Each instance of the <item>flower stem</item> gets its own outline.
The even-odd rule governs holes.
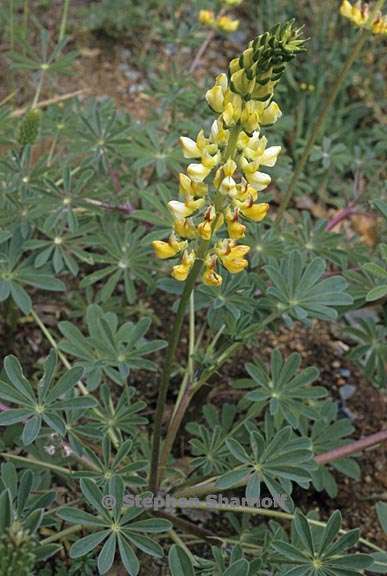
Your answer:
[[[34,459],[36,458],[25,457],[9,453],[0,453],[0,456],[5,459],[12,460],[19,463],[26,465],[35,466],[40,468],[44,468],[52,471],[60,475],[72,476],[72,471],[68,469],[61,466],[46,462]]]
[[[185,392],[176,408],[171,422],[169,426],[165,442],[164,443],[160,464],[160,468],[163,472],[167,464],[170,453],[186,412],[193,398],[196,393],[220,367],[223,363],[227,360],[245,343],[245,339],[233,343],[225,349],[212,366],[204,370],[199,380],[190,387],[186,388]],[[267,316],[265,320],[258,324],[255,324],[249,327],[249,331],[245,333],[245,338],[254,333],[260,332],[262,330],[276,318],[280,315],[276,312]]]
[[[292,514],[276,510],[265,508],[259,508],[244,506],[239,506],[220,504],[217,505],[212,503],[202,502],[195,503],[190,501],[189,504],[182,504],[182,508],[210,511],[239,512],[269,517],[270,518],[274,518],[288,520],[292,520],[296,517]],[[365,545],[374,550],[379,551],[384,551],[373,543],[363,538],[359,538],[358,542]],[[314,526],[326,527],[328,523],[308,518],[307,521]],[[340,529],[340,534],[346,534],[348,533],[345,529]],[[179,508],[179,502],[175,505]]]
[[[65,36],[67,24],[70,0],[64,0],[63,7],[62,19],[61,19],[59,35],[59,42],[61,42]]]
[[[161,438],[161,432],[162,420],[170,381],[170,377],[183,322],[185,311],[196,281],[201,271],[203,264],[202,258],[206,251],[208,242],[203,242],[201,248],[200,253],[194,263],[191,271],[186,281],[181,297],[175,319],[168,341],[168,345],[166,358],[162,374],[154,421],[152,453],[149,486],[154,493],[159,489],[159,462]]]
[[[335,82],[330,90],[317,119],[310,133],[301,157],[298,162],[296,168],[290,181],[289,186],[277,213],[276,221],[276,225],[279,225],[294,193],[299,179],[303,171],[313,147],[319,136],[329,112],[353,64],[358,57],[363,47],[370,35],[370,31],[364,28],[359,34],[351,52],[350,52],[339,73]]]

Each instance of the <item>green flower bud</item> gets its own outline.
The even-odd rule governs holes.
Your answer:
[[[37,138],[39,131],[41,118],[42,114],[40,110],[36,108],[33,108],[26,113],[19,127],[17,140],[20,145],[24,146],[30,144],[30,145],[34,144]]]
[[[35,563],[35,543],[29,533],[23,529],[20,523],[15,522],[0,536],[0,572],[1,576],[31,576]]]

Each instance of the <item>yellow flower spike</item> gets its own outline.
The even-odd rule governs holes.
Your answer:
[[[161,259],[166,259],[171,258],[175,256],[186,247],[187,243],[186,241],[181,242],[177,241],[176,237],[172,233],[167,242],[163,241],[153,241],[152,246],[154,250],[157,257]]]
[[[276,102],[272,102],[262,113],[260,117],[260,124],[263,125],[268,125],[273,124],[282,116],[282,112]]]
[[[237,30],[239,26],[239,20],[234,19],[226,15],[217,19],[216,23],[218,27],[222,30],[226,32],[233,32]]]
[[[215,24],[215,15],[213,11],[211,10],[200,10],[198,15],[198,19],[201,24],[210,26],[214,24]]]
[[[226,219],[228,232],[231,239],[236,240],[243,238],[245,235],[246,230],[246,226],[245,226],[239,222],[239,212],[237,208],[236,208],[233,213],[229,207],[226,212]]]
[[[201,151],[199,148],[198,144],[193,140],[187,137],[180,137],[179,139],[182,149],[184,157],[189,159],[202,157],[201,156]]]
[[[182,219],[190,216],[204,205],[206,199],[200,198],[196,200],[188,199],[185,203],[177,201],[172,201],[168,202],[168,206],[172,213],[176,219]]]
[[[171,271],[171,276],[176,280],[181,282],[186,280],[188,276],[196,257],[195,252],[193,251],[189,253],[187,252],[184,253],[180,264],[173,267]]]
[[[255,222],[259,222],[263,220],[266,216],[269,209],[269,203],[253,203],[252,199],[246,203],[248,204],[240,206],[240,212],[246,217],[254,221]]]
[[[205,270],[202,276],[202,280],[205,285],[219,287],[222,283],[222,276],[215,271],[217,260],[217,256],[214,254],[207,256],[205,263]]]
[[[180,237],[190,239],[196,238],[197,234],[196,229],[194,225],[191,220],[187,219],[179,219],[175,221],[174,228],[175,231]]]

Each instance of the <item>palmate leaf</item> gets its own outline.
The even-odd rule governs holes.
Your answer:
[[[16,356],[7,356],[4,361],[4,376],[0,376],[0,397],[5,401],[19,406],[0,413],[0,426],[8,426],[20,422],[24,423],[22,438],[25,445],[31,444],[39,435],[43,423],[59,434],[63,436],[66,431],[63,415],[63,410],[70,409],[79,412],[96,406],[97,402],[92,396],[80,397],[76,395],[75,388],[84,370],[78,366],[66,371],[55,384],[54,379],[56,371],[56,352],[52,349],[45,364],[43,377],[36,390],[25,377],[21,366]]]
[[[163,557],[163,550],[160,545],[150,538],[147,534],[156,534],[169,531],[171,527],[170,521],[152,517],[142,520],[138,518],[144,513],[144,509],[134,508],[125,508],[123,504],[124,488],[123,482],[119,478],[111,487],[112,507],[107,508],[104,495],[93,480],[84,478],[81,482],[81,490],[88,505],[98,513],[94,515],[69,507],[64,507],[57,512],[58,516],[69,523],[76,524],[80,522],[89,527],[95,527],[97,530],[75,542],[71,547],[70,554],[71,558],[78,558],[93,552],[93,556],[98,555],[98,574],[106,574],[112,566],[118,548],[121,559],[130,576],[137,576],[140,566],[136,553],[136,548],[149,555],[159,558]]]
[[[356,346],[349,351],[348,357],[356,363],[363,371],[366,377],[376,386],[381,387],[386,386],[387,344],[386,340],[387,334],[387,328],[381,324],[377,324],[369,318],[359,319],[357,324],[346,329],[346,332],[351,339],[356,342]]]
[[[304,417],[300,418],[300,430],[304,436],[309,438],[312,444],[314,454],[317,455],[345,445],[352,441],[348,436],[352,433],[354,429],[349,418],[338,418],[338,406],[335,402],[326,401],[319,406],[318,413],[318,417],[313,421]],[[332,468],[338,472],[356,480],[360,479],[360,466],[354,458],[346,457],[334,461],[328,464],[318,464],[317,468],[311,472],[312,480],[314,487],[319,491],[325,490],[332,498],[336,497],[338,489],[335,477],[331,470]]]
[[[100,306],[93,304],[87,307],[86,320],[89,335],[85,337],[76,325],[66,321],[59,323],[59,328],[64,338],[59,345],[63,351],[77,358],[77,365],[84,367],[87,384],[90,389],[96,388],[100,383],[103,375],[122,385],[127,379],[130,370],[135,369],[156,370],[156,364],[145,357],[166,346],[166,342],[162,340],[146,340],[145,336],[150,327],[151,319],[143,318],[137,323],[127,322],[118,327],[118,316],[113,313],[105,313]]]
[[[233,438],[226,440],[226,444],[230,452],[238,463],[230,472],[226,472],[217,482],[217,487],[226,489],[236,485],[242,481],[246,483],[246,498],[253,500],[260,500],[263,483],[266,486],[272,496],[280,506],[287,510],[292,509],[293,505],[290,497],[292,489],[292,481],[306,489],[311,480],[311,473],[316,466],[313,456],[310,440],[295,435],[290,427],[286,427],[275,433],[271,426],[265,425],[265,435],[257,430],[250,431],[249,446],[245,447]],[[266,424],[270,420],[266,419]]]
[[[355,576],[363,574],[363,570],[371,566],[373,561],[370,555],[362,554],[345,553],[347,549],[355,545],[359,537],[359,531],[354,529],[342,536],[338,536],[341,524],[341,512],[335,511],[325,527],[312,530],[307,518],[297,511],[292,524],[296,539],[294,544],[279,540],[272,542],[272,546],[279,556],[283,563],[280,572],[281,576],[332,576],[336,574],[348,576]]]
[[[256,573],[257,561],[249,561],[243,557],[242,551],[239,547],[235,547],[225,555],[224,551],[219,548],[213,547],[211,548],[213,559],[206,559],[189,556],[185,550],[179,546],[174,545],[170,548],[169,555],[169,567],[171,576],[255,576]]]
[[[99,302],[106,302],[116,290],[118,284],[122,283],[127,301],[133,303],[136,296],[136,283],[141,282],[148,285],[152,284],[149,262],[150,248],[144,240],[145,229],[135,225],[133,221],[122,222],[119,218],[111,215],[101,219],[101,232],[87,237],[87,243],[94,251],[94,261],[99,267],[83,278],[80,284],[81,288],[96,285],[100,286],[98,296]]]
[[[304,370],[300,370],[301,356],[296,353],[291,354],[288,359],[284,359],[278,350],[274,350],[272,355],[270,372],[257,360],[255,364],[248,363],[245,368],[253,380],[247,382],[249,388],[256,384],[257,388],[245,395],[247,400],[255,402],[262,402],[270,407],[270,413],[274,416],[277,427],[280,427],[284,419],[296,429],[299,425],[299,420],[302,415],[312,419],[318,417],[318,400],[327,395],[326,388],[310,386],[318,377],[319,372],[315,367],[309,367]],[[238,388],[244,386],[242,381]]]
[[[79,432],[84,435],[94,439],[97,438],[102,439],[112,432],[119,437],[126,435],[135,436],[138,432],[140,426],[146,425],[148,421],[140,413],[146,408],[146,404],[143,400],[133,401],[136,392],[134,388],[127,387],[117,399],[114,394],[114,398],[108,385],[103,384],[100,388],[99,392],[100,398],[100,405],[97,413],[91,414],[89,422],[87,424],[79,426]]]
[[[190,440],[193,456],[192,465],[194,469],[198,470],[201,474],[206,475],[214,473],[219,474],[227,470],[229,466],[229,453],[225,441],[228,436],[232,431],[232,426],[234,425],[236,413],[236,407],[225,403],[219,413],[214,406],[208,405],[204,407],[203,412],[206,422],[204,425],[196,422],[192,422],[187,425],[187,430],[195,437]]]
[[[42,268],[38,270],[33,267],[33,257],[25,257],[24,252],[26,248],[26,241],[23,237],[19,229],[16,229],[12,235],[11,239],[0,244],[0,303],[11,297],[19,309],[25,314],[31,313],[32,305],[31,297],[23,286],[31,286],[42,290],[53,291],[65,291],[65,284],[53,276],[50,269]]]
[[[294,251],[286,259],[282,259],[279,263],[272,263],[264,268],[273,284],[267,291],[272,306],[297,320],[304,320],[308,318],[317,318],[325,320],[335,320],[338,315],[336,307],[349,305],[353,302],[351,296],[345,292],[347,285],[346,281],[340,276],[322,278],[326,268],[324,260],[320,258],[315,258],[308,264],[300,252]]]

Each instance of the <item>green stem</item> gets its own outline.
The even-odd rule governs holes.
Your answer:
[[[175,507],[187,508],[196,510],[234,512],[247,513],[253,515],[265,516],[265,517],[289,520],[291,521],[296,517],[292,514],[276,510],[251,507],[218,504],[218,505],[201,502],[195,503],[190,501],[189,506],[185,503],[180,506],[178,502]],[[363,538],[359,538],[358,542],[367,546],[374,550],[384,552],[381,548],[369,541]],[[307,518],[308,522],[313,525],[326,528],[327,523],[325,522]],[[344,535],[348,533],[345,529],[340,529],[340,533]]]
[[[208,242],[203,242],[199,251],[200,256],[196,259],[189,275],[186,281],[181,297],[173,326],[168,341],[168,345],[166,358],[161,378],[158,398],[154,420],[153,439],[149,486],[153,493],[159,489],[159,462],[161,438],[161,431],[162,421],[173,364],[182,326],[186,308],[196,281],[202,269],[203,263],[202,259],[207,248]]]
[[[39,543],[43,545],[58,541],[59,540],[68,536],[79,532],[85,527],[81,525],[75,525],[56,533],[51,536],[46,538]]]
[[[60,26],[59,37],[59,42],[61,42],[65,36],[67,24],[68,15],[70,0],[64,0],[62,17]]]
[[[303,171],[307,161],[315,143],[319,136],[326,119],[346,78],[353,64],[358,57],[362,49],[370,34],[369,29],[365,29],[360,32],[351,52],[350,52],[339,73],[332,87],[329,92],[318,117],[310,133],[301,157],[290,181],[288,189],[280,205],[276,219],[276,225],[279,225],[294,193],[299,179]]]
[[[238,125],[234,127],[233,127],[230,133],[226,149],[224,155],[224,162],[233,157],[234,155],[238,139],[241,131],[241,127]]]
[[[32,108],[34,108],[37,106],[40,96],[43,85],[45,74],[45,70],[41,69],[39,80],[34,97],[32,104]]]
[[[170,453],[179,430],[185,414],[194,396],[201,387],[205,385],[208,380],[232,354],[242,346],[250,335],[261,331],[271,322],[280,315],[277,311],[267,316],[265,320],[258,324],[254,324],[246,331],[242,333],[243,340],[233,343],[227,347],[213,364],[213,365],[203,372],[199,380],[190,388],[187,387],[176,408],[171,422],[168,429],[160,462],[160,468],[163,472],[167,464]]]
[[[8,453],[0,453],[0,456],[5,459],[12,460],[19,463],[23,464],[27,464],[31,466],[35,466],[40,468],[44,468],[52,471],[60,475],[72,476],[72,471],[58,465],[34,459],[35,458],[25,457]]]

